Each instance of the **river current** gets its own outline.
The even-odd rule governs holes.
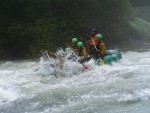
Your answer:
[[[82,71],[83,66],[73,63],[69,63],[65,70],[61,70],[61,74],[64,73],[63,77],[56,78],[51,72],[52,75],[42,69],[38,67],[42,67],[42,61],[40,60],[36,61],[32,60],[14,61],[1,61],[0,64],[0,113],[150,113],[150,51],[144,52],[137,52],[129,51],[127,52],[122,52],[123,56],[121,60],[116,63],[111,64],[113,65],[94,66],[92,61],[86,64],[90,69],[86,71]],[[55,71],[59,74],[60,72]]]

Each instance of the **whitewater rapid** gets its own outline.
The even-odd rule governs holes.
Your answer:
[[[82,65],[71,64],[64,70],[65,76],[63,77],[57,78],[53,75],[49,75],[44,71],[40,69],[37,71],[34,70],[42,66],[40,60],[38,61],[27,60],[21,61],[1,61],[0,64],[0,113],[136,113],[150,113],[150,108],[149,110],[150,102],[150,51],[144,52],[134,52],[131,51],[122,53],[124,57],[118,62],[111,65],[106,65],[99,67],[93,65],[92,61],[86,64],[92,69],[84,72],[76,68],[78,67],[83,68]]]

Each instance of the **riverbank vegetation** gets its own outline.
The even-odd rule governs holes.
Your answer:
[[[54,51],[57,47],[64,47],[71,42],[71,37],[80,37],[80,40],[84,41],[86,39],[86,35],[91,28],[97,28],[99,32],[103,34],[106,42],[109,45],[120,43],[127,34],[129,34],[129,24],[128,20],[132,19],[133,13],[131,3],[127,0],[3,0],[0,4],[0,39],[1,37],[0,44],[0,58],[25,58],[38,57],[40,54],[40,50],[45,49]]]

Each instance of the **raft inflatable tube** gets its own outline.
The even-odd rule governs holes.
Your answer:
[[[112,62],[116,62],[122,58],[122,54],[117,50],[106,50],[105,55],[103,59],[106,65],[107,64],[111,64]]]

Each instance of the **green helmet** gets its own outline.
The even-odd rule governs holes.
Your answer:
[[[82,42],[78,42],[77,45],[79,47],[83,46],[83,43]]]
[[[64,55],[66,53],[62,50],[60,50],[56,53],[59,55]]]
[[[71,48],[66,48],[66,51],[67,53],[72,51]]]
[[[78,42],[77,38],[72,38],[72,42]]]
[[[95,36],[99,39],[102,39],[102,34],[98,34]]]

